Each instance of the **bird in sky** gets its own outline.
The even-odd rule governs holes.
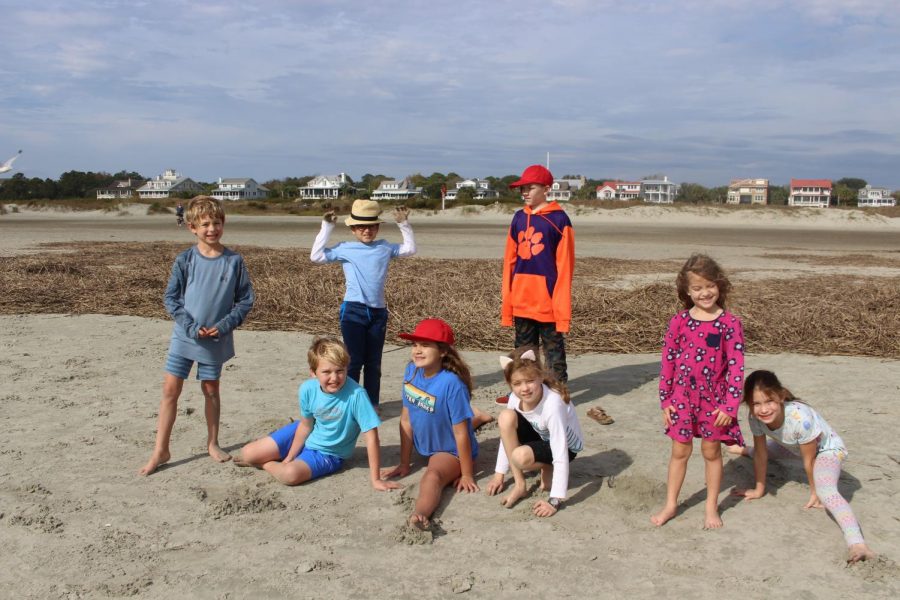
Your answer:
[[[12,170],[12,164],[18,157],[22,152],[21,148],[17,154],[7,160],[0,165],[0,173],[4,173]]]

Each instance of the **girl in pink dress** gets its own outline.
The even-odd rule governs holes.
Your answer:
[[[666,433],[673,441],[668,469],[666,505],[650,518],[659,527],[676,515],[678,496],[684,480],[688,461],[692,453],[694,438],[701,438],[701,451],[705,461],[705,476],[707,488],[704,529],[720,528],[723,524],[718,512],[718,498],[723,472],[721,444],[744,446],[737,418],[742,392],[744,364],[744,345],[742,325],[738,317],[725,310],[726,300],[731,285],[724,272],[714,260],[705,255],[695,254],[687,260],[676,278],[678,295],[684,306],[670,321],[663,344],[659,390],[660,405]]]

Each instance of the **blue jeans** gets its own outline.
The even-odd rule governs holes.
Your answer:
[[[348,367],[348,376],[362,385],[366,391],[373,406],[378,406],[379,402],[382,354],[386,335],[388,312],[386,308],[373,308],[361,303],[344,301],[341,306],[340,315],[340,323],[343,340],[350,354],[350,363]],[[360,379],[361,372],[364,373],[364,380]]]

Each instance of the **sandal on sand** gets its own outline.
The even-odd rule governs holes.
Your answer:
[[[613,418],[608,415],[600,406],[596,406],[589,409],[586,413],[588,417],[594,420],[603,425],[607,425],[611,424],[615,422]]]

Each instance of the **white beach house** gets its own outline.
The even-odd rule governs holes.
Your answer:
[[[316,200],[337,199],[343,193],[351,193],[355,190],[349,177],[344,172],[337,175],[319,175],[310,180],[305,186],[299,188],[299,197],[304,200]]]
[[[203,187],[189,178],[183,176],[173,169],[167,169],[163,174],[153,178],[137,189],[137,193],[141,199],[160,199],[167,198],[175,194],[185,193],[198,194],[204,191]]]
[[[858,207],[877,207],[896,206],[896,200],[892,195],[891,189],[874,187],[868,184],[858,192]]]
[[[680,186],[668,180],[667,175],[660,179],[646,179],[641,181],[640,196],[644,202],[663,204],[672,204],[680,191]]]
[[[253,178],[219,178],[217,184],[211,195],[218,200],[236,201],[241,200],[251,200],[264,199],[268,197],[269,189],[259,184]]]
[[[792,179],[790,185],[790,194],[788,200],[788,206],[826,208],[830,205],[832,194],[832,181],[825,179]]]
[[[480,201],[485,201],[499,198],[500,195],[498,191],[492,188],[488,180],[476,179],[467,179],[462,181],[456,182],[453,188],[448,189],[444,197],[444,201],[456,201],[459,191],[465,188],[469,188],[473,189],[473,199]]]

